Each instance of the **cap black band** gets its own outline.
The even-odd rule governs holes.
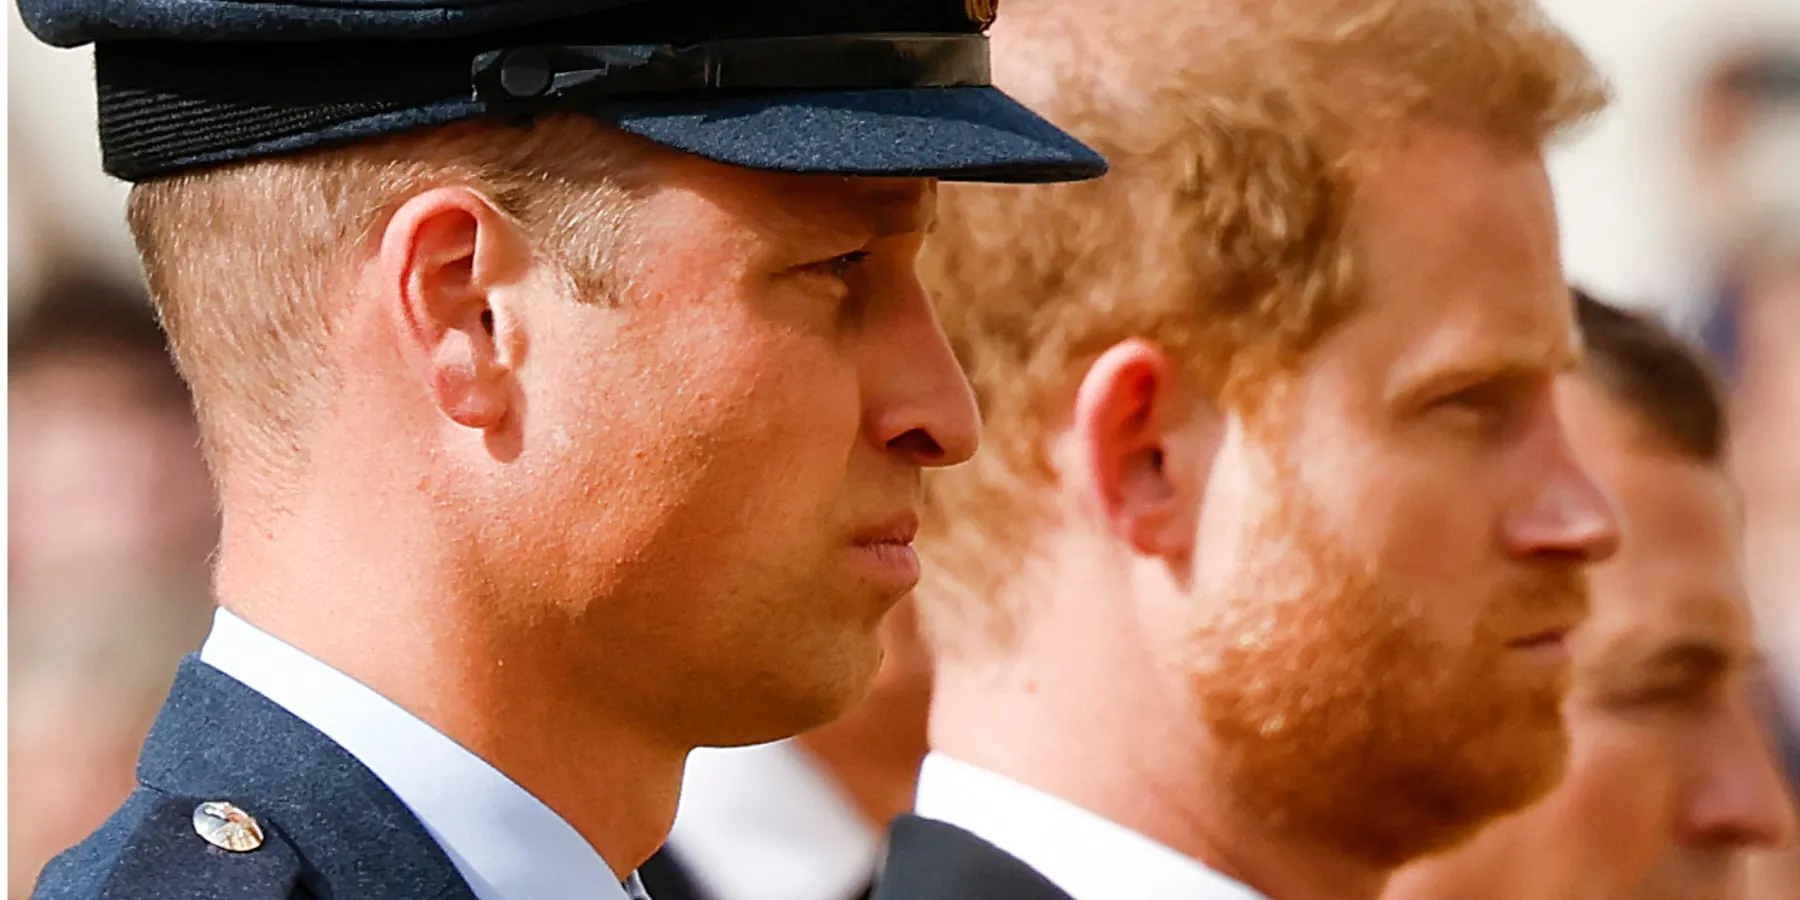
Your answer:
[[[519,115],[617,98],[757,92],[893,89],[989,85],[988,40],[980,34],[841,34],[712,41],[691,44],[533,45],[496,50],[466,41],[254,44],[150,41],[102,42],[95,47],[99,125],[105,170],[133,182],[184,168],[482,115]]]
[[[979,34],[950,35],[834,35],[717,41],[681,47],[671,45],[535,46],[478,54],[473,67],[476,100],[492,104],[672,93],[693,94],[718,91],[853,90],[990,85],[987,39]]]

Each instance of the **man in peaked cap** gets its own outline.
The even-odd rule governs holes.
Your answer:
[[[215,581],[222,608],[199,656],[185,662],[139,762],[139,788],[100,830],[45,868],[39,897],[600,898],[641,894],[633,870],[664,840],[690,749],[770,741],[826,722],[861,694],[878,666],[878,623],[919,576],[912,549],[923,469],[968,459],[978,440],[974,405],[912,266],[934,214],[935,179],[1050,182],[1101,175],[1100,157],[988,86],[984,31],[993,5],[962,0],[438,3],[20,0],[26,23],[50,44],[94,43],[105,167],[134,184],[128,217],[176,357],[192,388],[224,515]]]

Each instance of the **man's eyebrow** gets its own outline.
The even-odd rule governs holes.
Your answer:
[[[1392,398],[1405,402],[1414,402],[1495,381],[1536,378],[1544,373],[1547,367],[1555,374],[1565,374],[1577,370],[1580,365],[1579,355],[1562,347],[1519,345],[1487,353],[1473,359],[1461,359],[1438,366],[1421,366],[1395,382]]]
[[[918,187],[870,186],[858,190],[831,195],[825,192],[802,189],[787,195],[787,203],[774,206],[772,226],[803,233],[830,234],[844,240],[864,241],[931,231],[937,227],[938,214],[934,191],[921,191]]]
[[[936,231],[940,221],[935,203],[922,203],[918,193],[908,193],[902,196],[882,197],[865,206],[867,219],[876,238],[923,232],[928,234]]]
[[[1709,639],[1688,637],[1660,646],[1642,660],[1641,665],[1649,670],[1680,670],[1697,674],[1723,673],[1746,663],[1748,654],[1736,653],[1721,644]]]
[[[1616,674],[1639,673],[1657,674],[1674,673],[1691,677],[1713,678],[1753,667],[1760,656],[1753,646],[1739,646],[1727,639],[1708,635],[1681,634],[1673,635],[1638,629],[1634,629],[1606,642],[1584,668],[1596,671],[1609,671]]]

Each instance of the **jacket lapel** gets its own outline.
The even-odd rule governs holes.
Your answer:
[[[1073,900],[1068,895],[1023,862],[969,832],[942,822],[905,814],[893,822],[885,868],[876,885],[874,900],[988,900],[1001,896],[1013,900]]]

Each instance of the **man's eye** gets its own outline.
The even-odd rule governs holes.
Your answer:
[[[1711,686],[1703,684],[1663,682],[1643,685],[1604,696],[1604,704],[1610,708],[1622,711],[1654,712],[1659,711],[1688,711],[1702,706],[1714,693]]]
[[[1527,411],[1528,401],[1524,393],[1515,385],[1503,382],[1476,385],[1445,395],[1432,405],[1451,414],[1458,420],[1478,428],[1484,435],[1497,439],[1510,435],[1521,423]]]
[[[813,268],[820,273],[841,280],[847,279],[856,267],[868,259],[870,253],[865,250],[858,250],[814,264]]]
[[[1723,662],[1697,658],[1692,660],[1679,660],[1661,665],[1657,669],[1629,682],[1612,686],[1604,695],[1608,706],[1622,710],[1655,710],[1688,711],[1700,709],[1721,699],[1732,680]]]
[[[1503,390],[1495,385],[1479,385],[1458,391],[1444,397],[1439,401],[1441,405],[1468,409],[1485,410],[1493,409],[1503,405],[1506,399]]]

